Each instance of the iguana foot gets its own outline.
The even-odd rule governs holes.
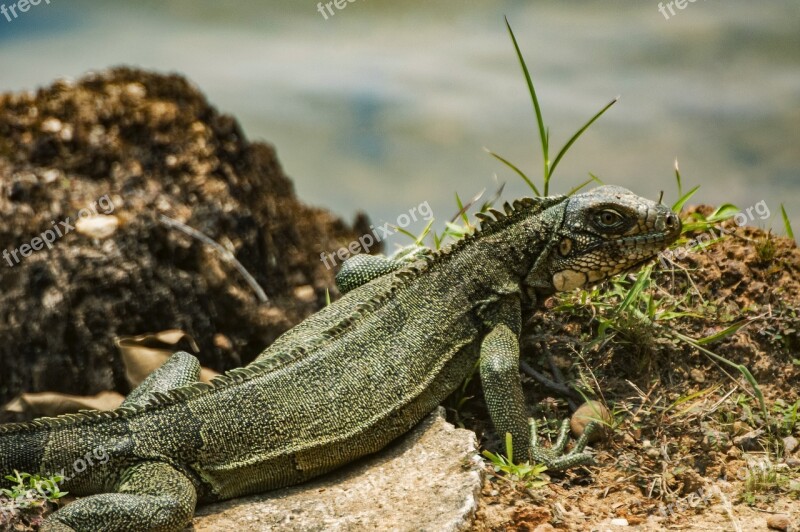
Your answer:
[[[569,419],[563,419],[556,442],[552,447],[548,448],[539,445],[535,420],[529,418],[529,423],[531,434],[531,443],[529,453],[532,461],[546,465],[549,471],[563,471],[577,466],[594,464],[593,456],[589,453],[584,451],[590,437],[601,428],[599,423],[595,421],[590,422],[585,428],[584,432],[577,441],[575,445],[567,454],[563,453],[568,441],[568,433],[570,426]]]

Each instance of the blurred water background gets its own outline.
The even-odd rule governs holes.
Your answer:
[[[529,194],[526,184],[483,150],[484,145],[502,154],[541,180],[541,159],[533,111],[502,17],[508,15],[533,75],[556,149],[583,123],[618,93],[622,99],[583,136],[560,165],[553,180],[554,192],[565,192],[592,173],[654,199],[663,189],[669,202],[676,198],[672,161],[678,157],[686,185],[701,184],[696,200],[717,204],[728,201],[744,208],[766,199],[772,218],[753,222],[783,232],[778,205],[783,202],[800,230],[800,1],[699,0],[667,19],[652,0],[513,1],[503,0],[398,1],[354,0],[325,20],[313,0],[156,0],[136,1],[45,0],[10,22],[0,16],[0,91],[34,89],[56,79],[123,64],[186,75],[202,89],[214,105],[239,119],[249,139],[271,141],[302,199],[348,217],[363,209],[377,222],[391,221],[427,200],[440,222],[455,213],[454,191],[464,198],[507,181],[506,199]]]

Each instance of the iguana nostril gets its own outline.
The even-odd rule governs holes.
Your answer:
[[[682,224],[680,219],[676,214],[671,213],[666,216],[665,220],[666,228],[673,233],[680,234],[682,228]]]

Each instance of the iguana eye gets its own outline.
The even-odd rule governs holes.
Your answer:
[[[565,257],[571,252],[572,248],[572,242],[569,238],[565,238],[560,241],[559,246],[559,252],[561,256]]]
[[[615,227],[617,225],[622,221],[623,217],[616,210],[607,209],[600,212],[597,217],[597,220],[601,226],[609,228]]]

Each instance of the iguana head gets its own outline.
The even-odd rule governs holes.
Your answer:
[[[585,193],[575,195],[565,200],[563,209],[563,221],[551,239],[551,252],[544,255],[525,280],[528,286],[551,291],[566,291],[596,283],[641,264],[656,255],[679,237],[681,230],[680,219],[669,207],[638,196],[626,189],[615,186],[602,186]]]

